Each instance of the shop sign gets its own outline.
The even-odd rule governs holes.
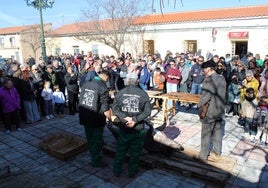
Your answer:
[[[229,32],[229,38],[248,38],[249,36],[249,32],[245,32],[247,31],[243,32]]]

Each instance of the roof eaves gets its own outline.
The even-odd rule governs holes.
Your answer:
[[[242,20],[261,18],[267,18],[268,16],[266,15],[264,16],[246,16],[230,17],[224,17],[209,19],[192,19],[177,21],[158,21],[147,23],[149,22],[145,23],[140,23],[137,25],[151,25],[158,24],[156,25],[161,24],[168,24],[185,23],[191,23],[203,21],[203,22],[216,21],[228,21],[236,19],[237,20]]]
[[[0,33],[0,35],[4,36],[9,35],[17,35],[21,33],[15,32],[12,33]]]
[[[79,35],[83,35],[83,34],[83,33],[60,33],[62,34],[51,34],[47,36],[50,37],[74,37]],[[84,33],[84,34],[87,34],[89,33]]]

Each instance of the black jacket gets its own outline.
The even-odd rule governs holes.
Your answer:
[[[106,122],[106,118],[104,114],[105,111],[109,110],[110,106],[109,101],[109,93],[106,85],[104,81],[102,81],[98,76],[97,79],[95,78],[91,81],[90,82],[86,82],[81,89],[79,104],[79,120],[81,125],[91,126],[94,127],[105,126]]]
[[[19,92],[21,99],[22,100],[29,101],[33,101],[35,98],[34,90],[35,92],[35,90],[33,82],[30,80],[26,81],[22,79],[20,79],[19,84],[20,85],[19,88]]]
[[[114,69],[109,69],[109,73],[110,79],[109,78],[110,84],[110,90],[113,90],[118,91],[124,88],[124,81],[120,76],[120,71],[119,69],[113,70]]]
[[[67,89],[69,91],[73,93],[77,93],[79,92],[78,79],[77,75],[71,76],[71,74],[67,73],[66,74],[64,77]]]
[[[137,86],[133,85],[130,85],[121,90],[117,93],[115,97],[115,101],[112,108],[113,109],[113,113],[118,117],[121,123],[120,129],[121,128],[126,132],[135,132],[140,130],[143,129],[144,124],[144,120],[150,116],[151,114],[151,108],[148,94],[143,90]],[[134,127],[133,128],[129,128],[125,126],[126,121],[123,119],[126,117],[132,117],[132,118],[136,123]]]

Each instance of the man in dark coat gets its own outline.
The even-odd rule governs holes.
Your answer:
[[[128,173],[129,177],[134,177],[138,171],[139,163],[139,158],[142,152],[143,144],[143,140],[145,120],[151,114],[151,110],[149,97],[147,93],[138,87],[138,76],[130,72],[127,76],[127,86],[118,92],[115,97],[115,101],[113,105],[113,113],[116,115],[120,122],[119,125],[119,137],[117,141],[116,155],[113,166],[113,170],[116,177],[120,175],[125,156],[129,148],[130,150],[130,157],[128,165]]]
[[[109,72],[104,70],[91,81],[85,83],[81,89],[79,104],[79,118],[80,124],[84,126],[89,149],[91,156],[91,165],[94,167],[103,167],[108,165],[104,162],[101,155],[103,140],[103,135],[104,127],[106,124],[106,117],[110,122],[111,116],[109,100],[109,93],[107,88],[106,83],[109,77]]]
[[[199,109],[203,109],[201,107],[209,103],[207,112],[204,118],[199,117],[202,124],[201,135],[201,149],[199,159],[206,161],[210,153],[209,148],[210,150],[211,143],[213,144],[213,148],[214,154],[219,157],[221,154],[222,150],[223,124],[223,119],[225,115],[226,90],[226,82],[224,76],[220,75],[215,72],[216,64],[212,61],[207,61],[201,65],[202,71],[206,78],[203,83],[202,90],[202,95],[198,105]]]
[[[69,66],[68,68],[67,66],[67,72],[64,77],[67,89],[68,99],[68,103],[69,113],[70,115],[74,115],[77,111],[78,95],[79,92],[78,77],[76,73],[75,75],[75,71],[73,66]]]

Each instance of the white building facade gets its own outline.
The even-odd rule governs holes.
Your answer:
[[[255,6],[224,9],[172,13],[163,15],[155,14],[145,16],[138,18],[137,24],[143,27],[144,32],[138,36],[138,34],[130,31],[125,40],[125,42],[121,49],[123,53],[130,52],[135,58],[137,54],[152,54],[157,50],[163,57],[167,50],[174,52],[184,52],[196,53],[200,48],[204,57],[208,50],[214,55],[225,56],[225,54],[238,55],[241,57],[250,51],[254,54],[260,54],[261,59],[268,54],[268,5],[261,6]],[[75,28],[75,24],[68,24],[54,30],[49,34],[46,35],[46,47],[47,55],[60,55],[63,53],[73,54],[86,53],[91,50],[94,54],[105,55],[117,55],[114,49],[99,42],[92,41],[90,42],[85,42],[76,38],[79,32],[79,28]],[[0,55],[3,57],[13,57],[21,60],[33,53],[28,49],[22,49],[25,47],[21,43],[20,35],[21,29],[17,32],[6,32],[6,28],[0,29]],[[134,42],[130,38],[135,39]],[[12,31],[15,29],[9,28]]]
[[[268,37],[266,34],[268,30],[268,5],[259,6],[243,7],[226,9],[208,10],[167,14],[161,15],[149,15],[138,18],[137,24],[141,25],[144,30],[143,36],[137,37],[135,33],[130,33],[125,42],[121,50],[123,53],[130,52],[135,57],[136,54],[152,54],[156,50],[163,55],[169,50],[174,53],[188,52],[195,53],[198,49],[202,49],[202,55],[204,55],[209,51],[213,54],[224,56],[225,54],[238,55],[241,57],[250,51],[254,54],[259,53],[262,59],[268,52]],[[58,36],[51,36],[57,38],[61,41],[61,52],[74,54],[82,51],[86,52],[91,51],[94,53],[109,55],[116,55],[115,51],[109,47],[102,44],[92,41],[87,44],[74,38],[76,34],[72,25],[71,30],[68,26],[64,26],[58,30]],[[133,41],[130,43],[129,37],[137,38],[134,46]],[[51,51],[55,53],[55,48]],[[69,36],[73,36],[71,40]]]
[[[268,54],[268,17],[261,18],[253,18],[241,19],[206,21],[199,22],[171,24],[151,25],[146,26],[146,31],[144,36],[144,40],[154,40],[154,48],[163,54],[168,50],[172,52],[196,52],[197,49],[201,49],[203,55],[209,50],[212,54],[216,54],[223,56],[228,53],[232,55],[239,55],[246,54],[248,50],[254,54],[259,53],[263,57]]]

